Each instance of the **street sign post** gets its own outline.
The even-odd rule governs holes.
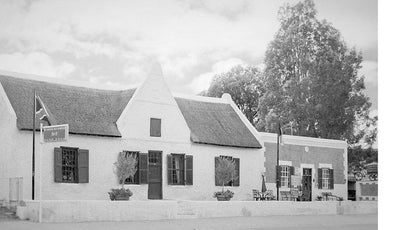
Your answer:
[[[69,128],[68,124],[63,124],[65,125],[44,126],[43,125],[43,129],[41,132],[41,140],[43,143],[50,142],[65,142],[68,140],[69,132]]]

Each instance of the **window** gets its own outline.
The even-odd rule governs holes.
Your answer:
[[[333,189],[334,187],[334,170],[329,168],[318,168],[318,188],[321,189]]]
[[[167,156],[168,158],[167,162],[168,166],[168,184],[171,185],[192,185],[193,183],[193,156],[191,155],[179,154],[171,154]]]
[[[222,155],[218,157],[215,157],[215,168],[219,167],[218,166],[219,159],[228,159],[234,162],[235,164],[235,172],[236,178],[234,178],[227,184],[224,186],[232,186],[236,187],[240,185],[240,159],[238,158],[234,158],[230,156],[224,156]],[[215,177],[215,185],[218,186],[222,186],[217,179],[217,177]]]
[[[280,186],[283,187],[289,187],[289,182],[290,166],[284,165],[281,166],[281,171]]]
[[[277,181],[276,183],[280,186],[278,187],[290,188],[291,186],[291,176],[294,175],[294,167],[289,165],[276,165],[276,177]]]
[[[172,154],[172,184],[180,185],[184,185],[184,173],[185,175],[184,168],[184,155],[182,154]]]
[[[148,154],[146,153],[141,153],[137,151],[124,151],[127,153],[125,154],[134,155],[137,160],[137,170],[134,176],[125,179],[125,184],[145,184],[147,183],[148,165]]]
[[[161,137],[161,119],[153,118],[151,118],[150,121],[150,136],[153,137]]]
[[[327,168],[323,168],[322,171],[322,189],[329,189],[329,169]]]
[[[80,149],[71,147],[62,147],[58,148],[54,148],[54,181],[64,183],[88,183],[89,177],[89,151],[84,149]]]

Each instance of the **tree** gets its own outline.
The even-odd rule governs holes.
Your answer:
[[[317,11],[312,0],[305,0],[292,6],[286,5],[278,11],[280,28],[268,47],[265,56],[264,82],[266,90],[259,103],[259,121],[257,125],[258,129],[276,133],[276,126],[277,120],[281,120],[283,127],[290,129],[292,134],[296,135],[334,139],[344,139],[351,143],[355,143],[364,136],[363,132],[357,133],[356,126],[359,120],[370,120],[369,111],[371,104],[368,97],[364,95],[364,78],[357,75],[361,67],[362,55],[354,49],[350,49],[342,39],[340,32],[325,20],[321,21],[316,18]]]
[[[137,159],[131,154],[127,154],[124,152],[120,152],[118,156],[117,161],[114,163],[115,167],[115,172],[122,185],[122,189],[124,190],[124,184],[126,179],[130,177],[134,176],[137,170]]]
[[[226,158],[219,158],[215,170],[215,175],[216,179],[222,186],[222,192],[224,192],[224,186],[233,180],[238,178],[238,176],[235,169],[235,165],[234,161],[231,160]]]
[[[261,71],[257,68],[253,67],[248,67],[236,66],[226,73],[222,73],[215,76],[208,90],[205,94],[206,96],[217,97],[221,97],[223,93],[229,93],[234,101],[238,107],[252,124],[255,125],[258,119],[258,108],[259,98],[263,95],[264,91],[264,87],[262,79],[262,75]]]

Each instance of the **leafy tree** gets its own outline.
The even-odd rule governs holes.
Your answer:
[[[351,173],[357,170],[363,169],[365,165],[374,162],[378,162],[378,151],[377,149],[369,148],[362,148],[362,146],[354,146],[356,147],[349,148],[348,151],[348,172]]]
[[[261,75],[262,75],[261,71],[257,68],[253,67],[248,67],[236,66],[226,73],[222,73],[215,76],[208,90],[205,94],[206,96],[217,97],[221,97],[223,93],[229,93],[236,104],[250,122],[254,125],[257,123],[258,117],[258,108],[259,98],[263,95],[264,91],[264,87]]]
[[[351,144],[364,137],[364,132],[357,132],[356,127],[358,120],[370,120],[369,111],[371,104],[368,97],[364,95],[364,78],[357,75],[361,67],[362,55],[353,48],[349,48],[343,40],[339,31],[325,20],[320,21],[316,17],[317,12],[312,0],[305,0],[292,6],[286,5],[279,10],[280,28],[268,47],[265,56],[264,82],[266,90],[259,103],[259,121],[257,125],[258,129],[276,133],[276,124],[279,119],[286,128],[291,130],[291,134],[295,135],[336,139],[347,139]]]
[[[222,186],[222,192],[224,192],[224,186],[233,180],[238,178],[238,176],[235,169],[235,165],[234,161],[231,160],[226,158],[219,158],[218,161],[218,165],[216,165],[215,171],[215,175],[216,179]]]
[[[137,159],[131,154],[127,154],[124,152],[120,152],[118,156],[117,161],[114,163],[115,167],[115,172],[122,185],[122,189],[124,190],[124,184],[126,179],[130,177],[134,176],[137,170]]]

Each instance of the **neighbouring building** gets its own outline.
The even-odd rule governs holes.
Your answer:
[[[0,178],[23,178],[23,200],[31,199],[32,135],[33,95],[35,90],[43,102],[53,124],[69,124],[69,141],[63,142],[39,143],[39,129],[36,133],[36,166],[35,199],[39,198],[40,180],[42,184],[42,200],[109,200],[108,192],[112,188],[119,188],[120,184],[114,172],[114,164],[120,151],[125,151],[136,155],[138,160],[138,169],[136,175],[126,181],[127,186],[133,193],[132,200],[160,199],[214,200],[213,193],[222,189],[215,182],[215,159],[219,157],[227,157],[234,160],[238,177],[226,187],[235,193],[233,200],[252,200],[252,188],[261,187],[261,175],[264,170],[264,153],[259,135],[227,94],[222,98],[211,98],[196,96],[172,95],[160,71],[151,74],[138,88],[118,91],[95,89],[25,79],[14,76],[0,76]],[[41,126],[37,117],[35,127]],[[6,194],[8,191],[1,191],[0,196]]]
[[[347,200],[348,194],[347,179],[348,175],[347,158],[347,143],[344,141],[305,137],[286,135],[282,135],[279,147],[279,165],[277,165],[277,135],[270,133],[260,133],[264,142],[265,152],[265,174],[267,187],[274,190],[276,195],[276,181],[278,181],[279,189],[279,193],[288,192],[295,187],[300,188],[302,195],[300,199],[305,201],[312,200],[316,200],[317,198],[329,193]]]

